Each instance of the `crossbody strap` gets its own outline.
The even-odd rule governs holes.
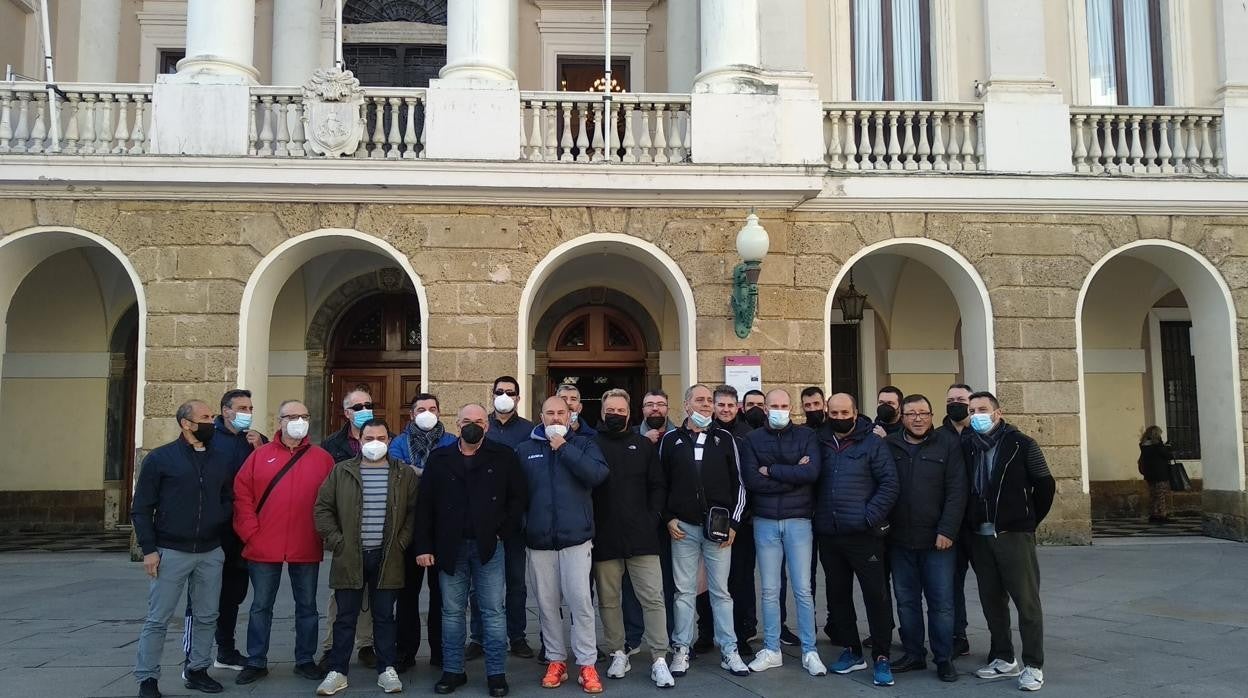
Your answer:
[[[309,451],[311,447],[309,446],[297,452],[293,456],[273,478],[268,484],[264,492],[256,505],[255,513],[258,515],[275,487],[278,483],[293,467],[300,458]]]

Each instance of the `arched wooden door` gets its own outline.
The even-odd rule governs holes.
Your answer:
[[[332,334],[327,367],[328,403],[326,407],[326,435],[342,428],[342,399],[347,393],[360,388],[368,390],[373,399],[375,417],[387,419],[392,431],[397,432],[405,426],[412,399],[420,392],[420,351],[423,340],[418,301],[414,293],[382,293],[363,298],[350,307],[338,321]]]
[[[601,397],[608,389],[621,388],[629,392],[632,402],[632,414],[635,422],[639,419],[641,398],[646,389],[646,349],[642,332],[631,317],[611,307],[598,305],[580,308],[571,312],[555,325],[548,348],[548,368],[547,395],[552,395],[559,385],[569,383],[576,385],[580,391],[583,405],[582,417],[588,425],[596,427],[601,417]]]

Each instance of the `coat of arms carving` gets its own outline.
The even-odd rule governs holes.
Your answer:
[[[363,118],[364,93],[352,72],[336,68],[318,69],[303,87],[304,112],[302,117],[307,147],[310,151],[331,157],[337,157],[355,152],[363,136],[365,126]]]

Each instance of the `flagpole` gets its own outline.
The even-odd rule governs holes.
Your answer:
[[[339,71],[343,70],[345,65],[343,57],[343,28],[342,24],[343,6],[343,0],[335,0],[336,9],[335,16],[335,66]]]
[[[604,88],[604,116],[607,127],[604,131],[604,149],[607,163],[611,163],[615,155],[610,146],[611,141],[609,129],[614,128],[612,113],[612,34],[611,30],[612,18],[612,0],[604,0],[605,63]]]
[[[45,78],[49,105],[50,133],[51,144],[48,152],[57,153],[61,152],[60,139],[59,109],[57,102],[57,91],[54,77],[49,13],[47,0],[40,0],[41,24],[44,48],[44,56]]]

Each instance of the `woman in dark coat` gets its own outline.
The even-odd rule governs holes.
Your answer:
[[[1147,427],[1144,431],[1139,444],[1140,452],[1138,467],[1140,473],[1148,484],[1150,496],[1150,512],[1149,521],[1153,523],[1165,523],[1169,521],[1168,513],[1170,490],[1170,464],[1173,459],[1173,454],[1169,446],[1164,443],[1161,430],[1157,425]]]

